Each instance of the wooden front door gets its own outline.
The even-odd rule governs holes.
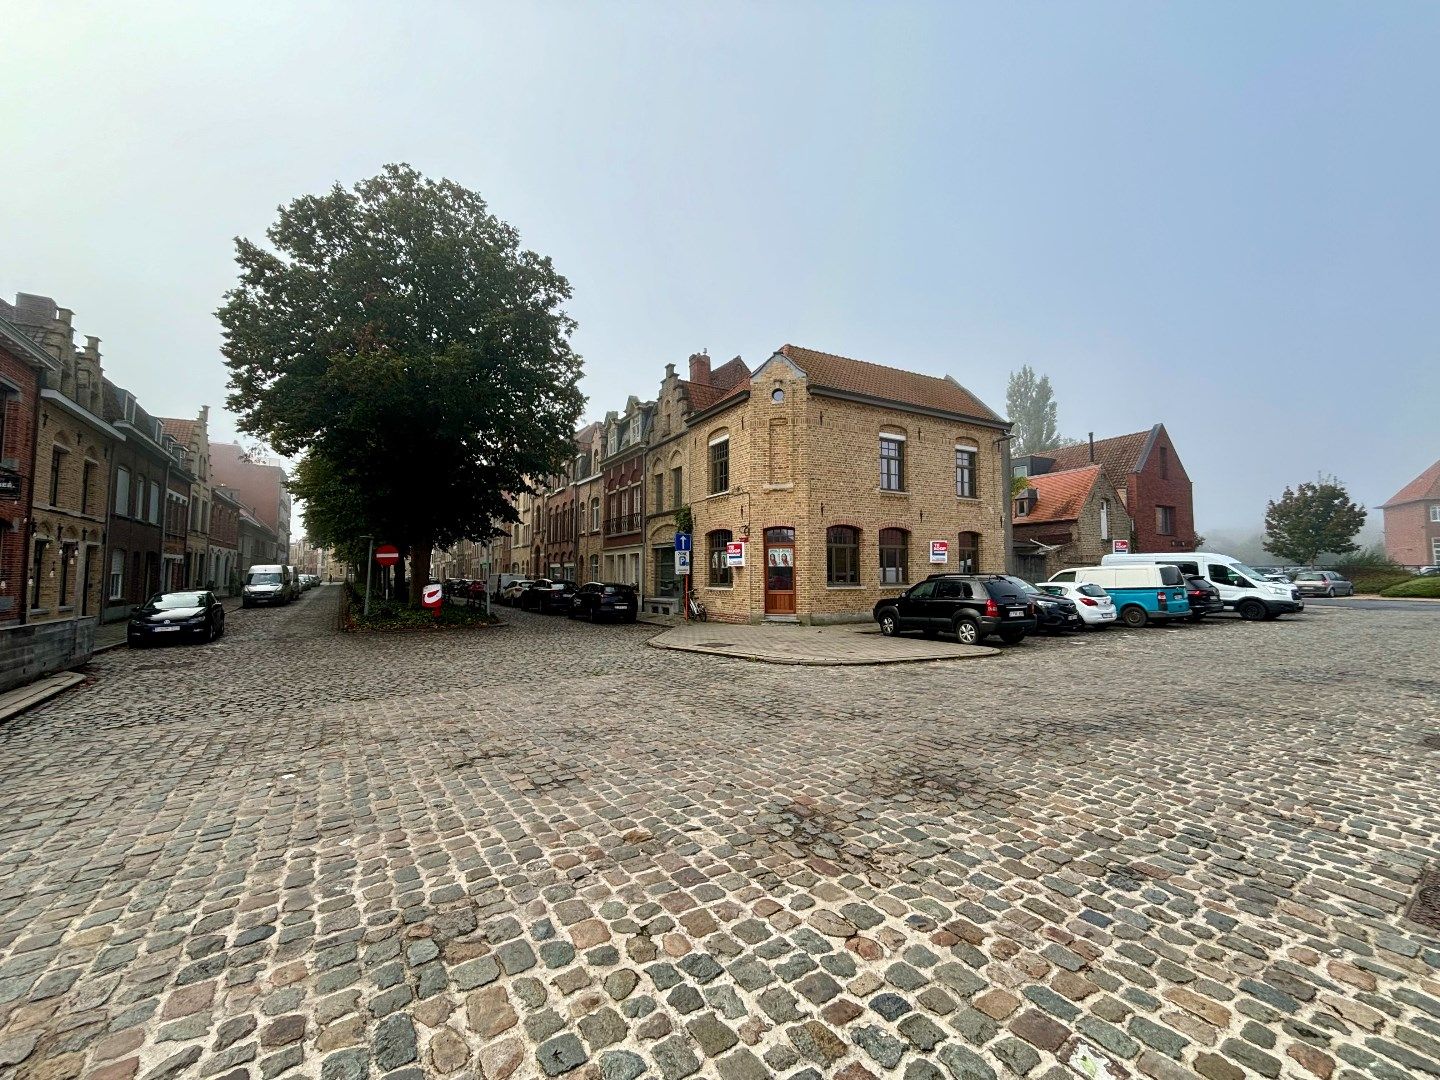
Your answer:
[[[765,614],[770,615],[791,615],[795,613],[795,530],[790,527],[775,527],[764,530],[765,560]]]

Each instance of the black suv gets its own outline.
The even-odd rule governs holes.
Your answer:
[[[1217,588],[1206,578],[1186,574],[1187,596],[1190,608],[1190,622],[1201,622],[1207,614],[1224,611],[1224,603]]]
[[[1017,643],[1037,627],[1034,603],[1012,580],[1002,575],[934,574],[913,586],[900,596],[881,600],[874,607],[873,616],[884,635],[891,636],[908,630],[920,630],[929,638],[941,632],[952,632],[962,644],[976,644],[989,635],[996,634],[1006,643]]]

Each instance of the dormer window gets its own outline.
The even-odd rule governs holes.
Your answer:
[[[1027,516],[1033,512],[1038,502],[1038,492],[1033,488],[1027,488],[1014,500],[1014,516],[1019,517]]]

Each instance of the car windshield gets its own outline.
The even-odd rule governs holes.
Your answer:
[[[203,605],[204,593],[194,592],[177,593],[156,595],[150,601],[148,606],[155,610],[168,610],[199,607]]]
[[[1104,598],[1108,597],[1108,593],[1101,587],[1097,585],[1087,583],[1081,586],[1078,591],[1082,594],[1090,597],[1099,598]]]
[[[1237,563],[1230,564],[1231,571],[1250,578],[1253,580],[1263,579],[1268,576],[1244,564]]]
[[[1041,590],[1031,583],[1017,577],[1007,576],[1003,580],[1007,582],[1024,593],[1034,595],[1044,595]]]
[[[246,583],[250,585],[277,585],[281,583],[281,574],[274,572],[252,572],[247,577]]]
[[[1038,587],[1038,591],[1052,596],[1063,597],[1067,595],[1063,587],[1057,585],[1047,584],[1043,584]]]
[[[984,584],[991,598],[1003,601],[1027,601],[1032,587],[1019,579],[1003,577],[985,581]]]
[[[1166,564],[1159,567],[1162,583],[1166,586],[1178,586],[1184,584],[1184,579],[1178,567]]]
[[[1322,580],[1323,576],[1317,572],[1305,572],[1297,575],[1296,580],[1312,581],[1313,580]]]

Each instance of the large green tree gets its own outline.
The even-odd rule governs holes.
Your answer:
[[[1049,376],[1038,376],[1028,364],[1011,373],[1007,388],[1007,416],[1011,423],[1014,436],[1013,453],[1018,456],[1038,453],[1061,446],[1073,444],[1076,440],[1060,436],[1057,427],[1057,409]]]
[[[414,579],[428,581],[430,550],[463,539],[489,539],[515,517],[510,497],[560,469],[573,452],[571,436],[584,401],[576,386],[582,366],[569,341],[575,325],[562,308],[571,288],[547,258],[521,248],[516,230],[490,213],[481,196],[449,180],[430,181],[406,165],[388,165],[374,178],[282,205],[262,244],[236,239],[239,280],[218,311],[232,391],[227,404],[239,414],[241,430],[263,437],[281,454],[305,456],[295,494],[311,503],[305,524],[316,538],[349,546],[368,533],[410,550]]]
[[[1265,520],[1265,549],[1280,558],[1299,565],[1313,565],[1321,553],[1344,555],[1359,550],[1354,538],[1363,526],[1367,516],[1365,508],[1352,502],[1343,484],[1334,478],[1322,476],[1317,481],[1301,483],[1294,489],[1287,487],[1280,499],[1268,502]]]

